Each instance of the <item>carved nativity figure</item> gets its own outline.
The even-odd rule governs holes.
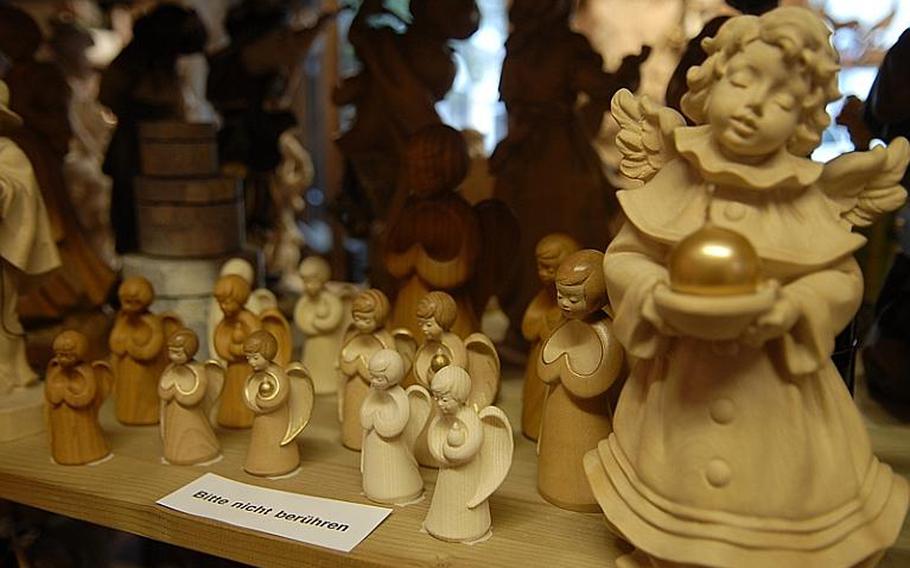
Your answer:
[[[851,230],[903,205],[907,192],[898,184],[910,159],[910,144],[903,138],[868,152],[850,153],[823,165],[806,158],[818,145],[829,120],[824,107],[839,97],[837,57],[826,24],[808,9],[787,6],[762,15],[731,18],[706,45],[707,60],[690,71],[682,108],[696,126],[689,127],[675,111],[646,104],[625,91],[614,98],[614,113],[631,145],[625,145],[622,172],[644,184],[618,193],[627,222],[606,251],[603,268],[614,316],[613,331],[634,362],[614,413],[613,433],[584,457],[589,481],[608,523],[637,549],[619,560],[617,566],[685,566],[873,567],[899,534],[908,506],[907,482],[875,457],[861,416],[830,358],[836,334],[850,322],[862,300],[862,275],[852,255],[866,240]]]

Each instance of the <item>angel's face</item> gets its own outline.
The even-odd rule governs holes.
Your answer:
[[[180,345],[168,346],[168,356],[170,361],[176,365],[180,365],[186,363],[188,359],[186,352],[183,346]]]
[[[239,312],[241,307],[239,302],[234,299],[230,297],[226,297],[219,300],[218,301],[221,309],[225,316],[231,316],[235,315]]]
[[[439,340],[442,336],[444,332],[443,328],[438,323],[434,317],[430,317],[428,318],[418,318],[418,323],[422,332],[423,332],[427,339],[434,340]]]
[[[376,330],[376,317],[371,313],[367,313],[357,312],[352,314],[353,322],[355,329],[362,333],[370,333]]]
[[[126,293],[120,296],[122,310],[128,313],[134,314],[143,312],[147,306],[147,304],[139,294]]]
[[[557,283],[557,303],[564,316],[568,318],[580,318],[587,314],[588,308],[583,284],[579,285],[566,285]]]
[[[558,262],[552,259],[542,259],[538,258],[537,267],[538,275],[541,282],[548,285],[554,282],[558,266]]]
[[[714,136],[721,149],[733,157],[750,158],[754,159],[771,155],[786,147],[800,123],[802,112],[802,101],[807,95],[809,90],[806,80],[785,63],[782,49],[756,39],[729,60],[721,76],[712,88],[707,104],[707,117]]]
[[[76,365],[78,358],[75,349],[62,349],[55,352],[55,357],[60,366],[64,368],[70,368]]]
[[[385,390],[391,386],[391,382],[385,372],[371,372],[371,386],[376,389],[381,390]]]
[[[451,415],[456,413],[462,404],[450,393],[442,393],[434,392],[433,394],[436,401],[437,405],[442,413],[447,415]]]
[[[302,273],[301,276],[303,283],[304,293],[311,297],[314,297],[318,295],[322,289],[325,283],[318,275],[314,274]]]
[[[255,352],[247,353],[246,356],[248,362],[254,371],[263,371],[268,368],[269,362],[261,353]]]

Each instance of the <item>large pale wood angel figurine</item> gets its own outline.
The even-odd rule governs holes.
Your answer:
[[[546,386],[538,374],[537,363],[542,343],[562,320],[562,313],[557,302],[555,279],[557,270],[564,259],[580,249],[580,245],[571,237],[562,233],[554,233],[546,236],[538,242],[535,252],[537,260],[537,271],[542,287],[526,309],[521,324],[522,335],[531,344],[524,379],[522,395],[522,432],[527,438],[537,441],[546,393]]]
[[[109,455],[110,451],[98,419],[98,411],[113,387],[114,377],[112,369],[107,362],[99,361],[89,364],[84,361],[88,349],[87,338],[81,333],[74,331],[64,331],[55,338],[53,343],[54,357],[48,366],[45,383],[46,412],[52,457],[56,463],[64,465],[81,465],[97,461]]]
[[[370,391],[371,376],[369,365],[371,357],[381,350],[394,349],[402,356],[405,376],[409,372],[416,350],[416,343],[410,333],[402,329],[390,331],[385,329],[390,309],[388,298],[380,290],[372,289],[361,292],[352,302],[352,327],[348,332],[338,358],[338,364],[341,374],[341,382],[338,392],[338,408],[342,442],[345,447],[354,450],[361,450],[363,435],[360,419],[360,407]]]
[[[308,424],[315,400],[313,384],[305,368],[297,362],[285,367],[275,363],[279,347],[278,341],[268,331],[260,330],[250,335],[244,343],[243,348],[252,370],[244,385],[243,400],[254,416],[250,441],[243,470],[253,475],[264,476],[278,476],[293,472],[300,464],[299,448],[295,440]]]
[[[428,391],[421,386],[415,385],[406,390],[399,385],[406,372],[405,362],[398,352],[388,349],[382,349],[370,357],[368,364],[371,384],[369,392],[360,409],[359,416],[363,431],[363,446],[361,458],[361,469],[364,493],[370,500],[387,504],[404,505],[415,502],[422,496],[424,484],[413,451],[417,436],[424,427],[430,414],[431,400]]]
[[[158,392],[161,402],[160,432],[163,444],[163,456],[167,462],[177,465],[193,465],[210,461],[220,456],[220,444],[211,425],[224,382],[224,368],[215,361],[199,363],[194,360],[199,346],[197,335],[191,329],[182,329],[170,336],[167,343],[168,355],[170,362],[162,374],[158,386]]]
[[[433,290],[445,291],[456,300],[457,309],[453,332],[463,337],[480,329],[479,317],[491,296],[499,292],[503,281],[513,265],[519,232],[515,219],[503,202],[491,198],[472,207],[456,190],[467,174],[469,161],[465,142],[460,132],[444,124],[424,128],[409,139],[402,164],[401,187],[409,193],[404,205],[389,220],[389,227],[384,253],[384,264],[390,275],[398,280],[391,325],[408,329],[420,340],[422,336],[416,312],[417,304],[424,295]]]
[[[6,135],[21,126],[21,118],[8,108],[9,90],[4,82],[0,80],[0,198],[0,277],[2,281],[2,293],[0,297],[0,315],[3,325],[0,331],[0,396],[15,388],[28,386],[36,381],[38,375],[29,367],[26,357],[25,334],[20,322],[17,308],[19,300],[18,285],[22,275],[39,275],[53,270],[61,264],[42,195],[32,166],[26,154]]]
[[[125,279],[118,290],[121,306],[109,337],[109,345],[115,377],[116,416],[121,423],[129,425],[147,425],[159,423],[158,381],[167,363],[166,337],[182,327],[180,320],[172,314],[155,315],[148,309],[154,300],[154,291],[150,282],[141,275]]]
[[[611,389],[623,371],[623,349],[613,335],[611,322],[607,312],[607,293],[602,270],[603,252],[587,249],[572,254],[561,264],[555,277],[559,306],[565,319],[543,342],[536,362],[540,379],[548,386],[538,440],[538,489],[544,498],[562,508],[586,512],[599,511],[597,502],[587,482],[582,462],[585,453],[595,448],[599,441],[610,434],[612,414]]]
[[[873,455],[863,421],[830,359],[836,334],[851,320],[862,300],[862,275],[852,255],[866,240],[850,230],[902,205],[907,193],[898,184],[907,165],[910,148],[903,138],[871,151],[847,154],[823,166],[807,159],[829,121],[824,106],[837,98],[837,58],[824,23],[808,9],[790,7],[729,20],[705,46],[708,59],[688,73],[689,90],[681,106],[696,126],[687,127],[680,115],[621,92],[614,100],[614,114],[623,128],[617,139],[624,156],[622,171],[644,185],[618,193],[627,221],[606,252],[603,267],[614,316],[614,332],[634,362],[614,413],[613,434],[585,457],[586,474],[610,525],[637,549],[617,562],[622,567],[684,566],[874,567],[900,532],[908,505],[907,483]]]
[[[331,276],[330,264],[322,257],[312,256],[304,259],[299,268],[299,272],[303,281],[303,293],[295,305],[294,316],[295,323],[305,336],[302,361],[312,376],[317,395],[337,392],[338,384],[337,358],[345,332],[345,308],[341,297],[326,286]]]
[[[243,308],[255,314],[260,314],[270,308],[277,308],[278,304],[275,294],[267,288],[254,288],[256,282],[254,266],[247,260],[239,257],[228,259],[221,267],[218,278],[232,274],[240,276],[250,285],[251,293]],[[208,309],[208,325],[207,330],[208,352],[209,357],[227,363],[218,354],[214,343],[215,331],[219,323],[223,320],[224,316],[217,299],[213,296]]]
[[[266,308],[257,315],[244,307],[250,299],[251,292],[249,283],[241,276],[229,274],[220,278],[216,283],[214,294],[223,314],[223,320],[216,326],[214,338],[216,353],[227,362],[224,386],[217,415],[218,424],[223,427],[234,428],[249,428],[253,422],[253,413],[244,402],[244,386],[251,371],[244,349],[244,343],[251,333],[263,329],[270,332],[275,338],[278,346],[275,358],[279,366],[285,366],[290,362],[292,346],[289,324],[277,308]]]
[[[433,378],[431,390],[439,410],[429,427],[429,447],[435,459],[440,463],[439,471],[431,503],[422,527],[431,535],[441,540],[468,543],[484,540],[491,535],[491,518],[488,499],[504,480],[511,466],[514,446],[511,426],[505,414],[494,405],[478,410],[468,402],[472,380],[467,371],[460,367],[451,365],[437,372]]]

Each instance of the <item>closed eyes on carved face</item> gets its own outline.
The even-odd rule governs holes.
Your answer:
[[[805,79],[787,65],[781,49],[758,40],[750,43],[728,61],[722,75],[712,89],[707,106],[707,119],[712,128],[712,134],[722,149],[736,157],[758,157],[771,155],[785,147],[794,135],[802,117],[799,100],[808,94],[808,85]]]

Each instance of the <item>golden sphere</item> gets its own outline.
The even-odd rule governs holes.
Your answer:
[[[680,241],[672,251],[669,260],[669,277],[672,290],[679,293],[707,296],[743,295],[755,293],[761,278],[761,261],[755,249],[746,237],[737,232],[716,226],[709,223]]]
[[[275,385],[271,381],[267,381],[260,384],[259,391],[260,396],[269,396],[273,394],[275,390]]]
[[[435,373],[443,368],[448,366],[452,362],[442,353],[437,353],[432,357],[430,364],[431,370]]]

